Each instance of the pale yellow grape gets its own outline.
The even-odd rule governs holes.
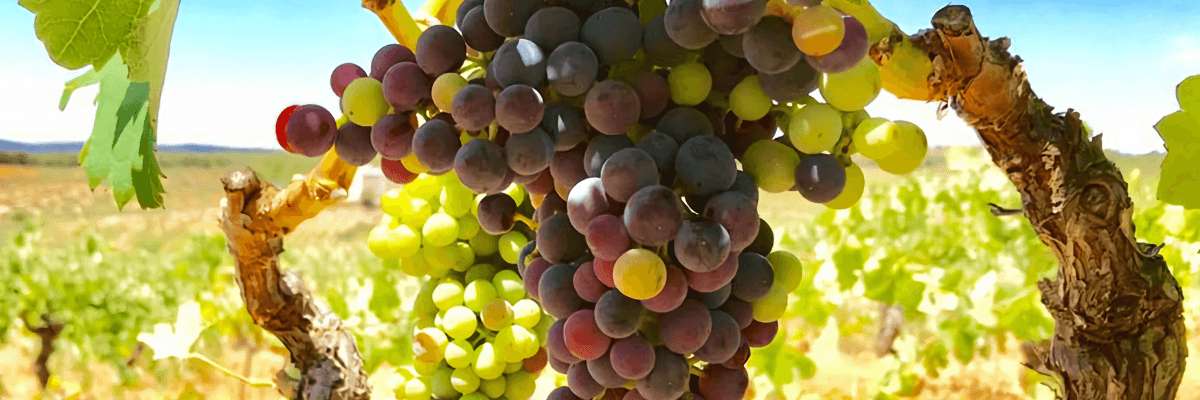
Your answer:
[[[431,94],[434,102],[438,109],[445,112],[449,112],[455,95],[459,90],[467,85],[467,80],[459,74],[455,72],[447,72],[438,77],[432,84]]]
[[[415,153],[411,153],[401,159],[401,164],[409,171],[416,174],[422,174],[428,171],[428,168],[421,164],[417,158]]]
[[[475,193],[464,185],[461,182],[454,171],[449,171],[439,177],[439,181],[443,184],[443,188],[439,198],[442,205],[442,211],[455,218],[461,218],[469,214],[472,208],[476,207],[475,200]]]
[[[468,240],[476,236],[480,232],[481,228],[476,217],[472,215],[464,215],[458,218],[459,231],[458,240]]]
[[[463,339],[458,339],[448,344],[445,353],[445,360],[448,365],[453,368],[463,368],[471,365],[475,357],[475,349],[469,342]]]
[[[499,297],[511,303],[515,303],[525,297],[524,284],[520,276],[514,270],[501,270],[496,273],[492,279],[492,282],[497,291]]]
[[[505,374],[512,374],[523,370],[524,364],[523,362],[516,362],[512,363],[507,363],[505,370]]]
[[[506,384],[506,380],[502,376],[494,379],[488,379],[482,380],[479,391],[492,399],[496,399],[504,395]],[[503,373],[503,369],[501,369],[501,373]]]
[[[452,385],[451,378],[453,371],[450,367],[443,366],[438,368],[429,376],[430,386],[435,397],[448,399],[453,398],[457,398],[459,394]]]
[[[507,383],[504,397],[510,400],[526,400],[533,396],[536,389],[536,377],[528,372],[522,371],[518,371],[507,376]]]
[[[534,356],[537,352],[540,346],[540,342],[538,336],[528,329],[519,325],[510,325],[507,329],[512,329],[515,341],[514,343],[517,350],[515,357],[509,358],[509,362],[520,362],[527,358]]]
[[[818,88],[826,102],[841,111],[854,111],[863,109],[877,97],[882,89],[882,81],[879,68],[870,57],[865,57],[855,66],[842,72],[832,74],[822,73]]]
[[[439,359],[437,362],[426,362],[419,360],[413,360],[413,367],[417,374],[424,376],[429,376],[435,372],[442,364],[442,360]],[[427,386],[429,381],[426,381]]]
[[[433,395],[427,381],[419,378],[409,380],[405,383],[403,400],[427,400]]]
[[[520,232],[514,230],[504,233],[498,240],[498,251],[505,262],[509,264],[516,264],[520,252],[524,246],[528,243],[528,239]]]
[[[514,316],[514,323],[521,326],[531,329],[535,329],[536,325],[540,322],[542,311],[539,305],[533,299],[522,299],[512,305]]]
[[[668,83],[672,101],[679,105],[694,106],[704,101],[708,96],[712,86],[712,77],[709,71],[703,64],[694,61],[681,64],[671,69],[668,78]]]
[[[427,275],[429,272],[429,268],[428,263],[425,262],[423,255],[419,254],[416,255],[399,259],[399,267],[401,271],[410,276],[418,277]]]
[[[840,12],[834,8],[822,5],[816,5],[805,9],[794,17],[792,33],[793,41],[800,50],[810,56],[822,56],[831,53],[841,45],[845,35],[845,26]]]
[[[441,310],[448,310],[449,308],[463,304],[463,286],[453,278],[445,278],[438,282],[434,289],[433,296],[434,304]]]
[[[433,208],[426,200],[419,198],[410,198],[408,207],[403,208],[401,212],[402,223],[410,227],[416,232],[420,232],[427,219],[431,217],[433,213]]]
[[[468,243],[456,241],[448,247],[452,248],[455,259],[455,265],[451,268],[459,272],[465,272],[473,265],[475,258],[474,250],[472,249]]]
[[[729,98],[731,111],[739,118],[743,120],[758,120],[766,116],[772,105],[772,99],[766,95],[761,87],[758,75],[750,75],[737,84],[732,90]]]
[[[451,375],[451,381],[452,387],[460,393],[467,394],[474,392],[478,389],[480,382],[479,378],[475,373],[473,369],[464,367],[462,368],[456,368]]]
[[[469,243],[475,251],[476,255],[482,257],[486,257],[496,253],[498,249],[498,236],[487,234],[486,232],[482,232],[469,239]]]
[[[475,355],[475,359],[472,364],[475,372],[481,379],[489,380],[498,378],[502,375],[507,363],[502,360],[500,355],[496,350],[492,343],[485,342],[476,349]]]
[[[422,328],[416,333],[413,345],[414,354],[415,358],[424,362],[433,363],[440,361],[443,357],[444,352],[449,343],[448,339],[444,332],[439,329],[433,328]]]
[[[383,224],[372,229],[368,236],[368,246],[372,253],[379,258],[390,259],[414,256],[421,247],[422,237],[406,225],[399,225],[395,229]]]
[[[780,193],[785,192],[795,185],[794,171],[799,165],[801,161],[796,151],[781,143],[771,140],[759,140],[750,145],[741,160],[743,169],[755,182],[756,186],[770,193]]]
[[[458,233],[458,227],[456,219],[440,211],[430,216],[422,227],[422,242],[427,245],[432,246],[446,246],[456,241]]]
[[[506,327],[497,331],[495,336],[492,341],[493,345],[503,361],[507,363],[513,361],[509,361],[507,355],[517,353],[516,340],[512,330]]]
[[[342,107],[351,122],[357,125],[367,127],[374,125],[377,120],[388,113],[390,106],[383,96],[381,82],[369,77],[362,77],[354,80],[346,87],[341,99]]]
[[[752,309],[753,319],[759,322],[768,323],[776,321],[782,317],[786,310],[788,301],[788,292],[780,285],[776,283],[772,285],[767,295],[752,303]]]
[[[859,153],[868,158],[878,161],[892,154],[897,149],[896,137],[899,132],[899,127],[893,122],[885,118],[875,117],[862,121],[854,132],[852,139]]]
[[[469,283],[464,290],[463,297],[465,306],[475,312],[479,312],[491,301],[496,298],[496,292],[494,287],[488,280],[478,279]]]
[[[895,121],[899,129],[896,138],[896,151],[890,155],[878,161],[880,169],[892,174],[899,175],[910,173],[921,165],[927,152],[927,140],[923,131],[916,125],[907,121]]]
[[[644,300],[654,297],[664,289],[666,278],[666,267],[662,259],[652,251],[641,248],[628,250],[616,260],[614,268],[614,280],[616,288],[623,294],[633,299]]]
[[[502,299],[496,298],[488,302],[479,313],[480,319],[486,328],[493,331],[500,331],[513,323],[514,317],[514,313],[511,304]]]
[[[486,263],[481,263],[473,266],[465,273],[464,280],[468,281],[483,280],[491,283],[491,280],[497,271],[497,267]]]
[[[477,391],[465,394],[457,400],[486,400],[490,399],[484,394],[480,393],[477,388]],[[483,380],[480,380],[480,385],[482,385]]]
[[[400,218],[402,215],[402,209],[408,205],[408,197],[400,188],[396,188],[386,191],[381,198],[381,210],[386,214],[394,218]]]
[[[803,107],[792,115],[788,135],[790,141],[797,150],[807,154],[816,154],[832,150],[842,135],[843,125],[841,113],[828,104],[818,104]]]
[[[517,207],[520,207],[525,199],[527,193],[523,185],[513,184],[506,188],[503,192],[513,198]]]
[[[438,247],[426,246],[421,248],[421,254],[428,265],[430,269],[430,274],[443,273],[453,268],[456,263],[456,259],[455,254],[450,247]]]
[[[852,162],[846,169],[846,178],[845,185],[842,192],[831,201],[824,203],[825,206],[831,209],[846,209],[856,204],[862,198],[865,187],[865,177],[861,168],[856,164]]]
[[[419,176],[412,182],[404,186],[405,192],[411,197],[423,199],[429,202],[436,202],[444,186],[442,181],[436,176],[424,174]]]
[[[774,272],[774,284],[779,285],[784,292],[792,292],[801,284],[803,277],[803,267],[799,258],[795,255],[785,250],[775,250],[766,257]]]
[[[471,336],[477,329],[477,321],[475,313],[469,309],[463,306],[457,306],[445,311],[445,315],[442,319],[442,327],[449,337],[456,339],[465,339]]]

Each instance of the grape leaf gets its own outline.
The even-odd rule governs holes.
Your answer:
[[[77,89],[99,83],[100,75],[94,67],[83,74],[67,82],[66,83],[60,99],[59,107],[60,111],[64,110],[73,92]]]
[[[1200,208],[1200,165],[1194,162],[1200,155],[1200,121],[1195,113],[1181,110],[1163,117],[1155,126],[1164,143],[1167,153],[1162,162],[1159,186],[1157,190],[1157,198],[1163,202],[1182,206],[1188,209]]]
[[[1187,111],[1196,114],[1200,114],[1200,75],[1194,75],[1183,80],[1177,87],[1176,94],[1181,110]]]
[[[18,0],[19,5],[36,14],[34,26],[36,35],[43,43],[51,59],[57,64],[71,70],[93,65],[101,70],[135,29],[139,20],[146,16],[154,0],[100,0],[78,1],[54,0]]]
[[[155,324],[153,333],[140,333],[137,337],[138,341],[144,343],[154,351],[153,359],[158,360],[171,357],[184,359],[189,357],[191,347],[199,337],[205,326],[199,304],[194,301],[190,301],[180,306],[176,323],[172,325],[163,323]]]
[[[164,83],[170,44],[174,25],[178,12],[179,0],[158,0],[145,17],[138,20],[127,41],[121,46],[120,51],[129,69],[128,74],[130,82],[149,82],[149,120],[152,127],[157,128],[157,117],[163,83]]]

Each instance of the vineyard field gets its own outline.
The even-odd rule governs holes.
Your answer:
[[[804,266],[804,284],[795,292],[774,348],[802,362],[781,366],[764,358],[775,351],[756,352],[749,365],[758,370],[752,385],[756,399],[993,398],[997,399],[1048,398],[1021,365],[1020,342],[1046,339],[1053,325],[1031,280],[1053,276],[1055,261],[1021,216],[995,217],[987,203],[1014,209],[1021,205],[1015,189],[977,147],[932,148],[922,167],[910,175],[896,178],[865,162],[868,186],[861,202],[848,210],[832,211],[819,204],[797,201],[796,193],[761,193],[760,215],[774,227],[776,246],[798,254]],[[287,358],[278,341],[251,322],[235,284],[233,262],[217,222],[221,197],[220,176],[248,165],[269,181],[284,185],[294,173],[312,168],[316,159],[281,153],[160,155],[168,196],[165,208],[120,213],[105,188],[89,191],[84,170],[70,165],[71,155],[36,155],[41,166],[0,166],[0,280],[19,282],[0,297],[0,399],[33,399],[41,393],[34,367],[40,340],[23,325],[45,314],[65,325],[49,363],[51,399],[83,394],[80,398],[280,399],[274,388],[253,388],[199,361],[153,360],[151,351],[138,344],[138,334],[175,321],[182,304],[198,301],[205,326],[191,350],[252,379],[269,380]],[[287,251],[280,255],[286,269],[295,269],[356,336],[373,383],[384,388],[391,368],[412,358],[407,317],[419,280],[380,263],[367,248],[367,235],[384,214],[376,207],[340,203],[308,221],[287,238]],[[1162,252],[1184,292],[1190,364],[1200,363],[1200,289],[1200,213],[1160,203],[1154,197],[1162,155],[1133,155],[1109,154],[1129,182],[1139,239],[1167,245]],[[908,305],[890,356],[875,354],[881,323],[881,298]],[[1200,368],[1188,369],[1177,399],[1200,399]],[[553,389],[555,373],[545,372],[538,390]],[[952,290],[951,276],[971,290]]]

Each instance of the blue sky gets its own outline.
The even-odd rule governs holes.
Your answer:
[[[317,103],[336,110],[337,99],[327,86],[330,70],[344,61],[366,66],[377,47],[395,41],[372,13],[360,7],[359,1],[257,1],[203,0],[183,2],[175,30],[160,116],[159,143],[200,143],[248,147],[275,147],[273,124],[279,110],[293,103]],[[1163,145],[1151,127],[1160,117],[1177,109],[1173,87],[1186,76],[1200,73],[1200,0],[1149,0],[1133,2],[1103,0],[1073,1],[966,0],[985,36],[1013,38],[1011,50],[1022,57],[1036,93],[1061,110],[1072,106],[1097,130],[1105,134],[1105,147],[1133,153],[1161,151]],[[94,114],[95,87],[78,91],[65,112],[56,110],[63,83],[83,71],[67,71],[51,62],[33,32],[33,15],[11,1],[0,5],[0,47],[0,73],[7,93],[0,100],[5,122],[0,129],[0,139],[31,141],[83,141],[89,135]],[[925,129],[932,144],[978,144],[977,135],[952,115],[938,122],[933,105],[895,99],[886,93],[867,109],[872,115],[914,121]],[[948,2],[931,0],[876,0],[872,4],[909,33],[929,26],[929,17]],[[414,11],[423,0],[404,0]]]

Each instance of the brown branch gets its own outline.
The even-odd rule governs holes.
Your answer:
[[[871,52],[877,62],[885,62],[896,39],[910,41],[929,57],[933,67],[928,82],[933,101],[944,101],[978,132],[994,163],[1005,172],[1022,196],[1024,214],[1039,237],[1059,259],[1057,279],[1038,282],[1045,305],[1057,324],[1048,352],[1040,353],[1046,369],[1062,378],[1067,399],[1173,399],[1180,383],[1187,353],[1179,287],[1153,244],[1138,243],[1133,234],[1132,205],[1123,176],[1113,163],[1105,159],[1099,135],[1091,138],[1074,109],[1060,114],[1033,93],[1018,57],[1008,53],[1009,39],[988,40],[980,34],[967,7],[947,6],[933,16],[932,27],[908,38],[888,38]]]
[[[46,388],[50,375],[48,364],[49,359],[54,351],[54,341],[61,333],[64,327],[64,324],[51,318],[49,314],[42,314],[40,317],[42,321],[42,325],[35,328],[29,319],[23,319],[27,330],[39,336],[40,340],[40,350],[38,356],[34,361],[35,373],[42,388]]]
[[[298,225],[343,197],[356,169],[337,159],[330,151],[305,179],[295,180],[283,191],[262,180],[250,169],[232,172],[222,179],[226,195],[222,202],[222,212],[219,223],[225,233],[229,250],[235,257],[236,276],[246,307],[254,322],[277,337],[290,352],[291,362],[301,371],[301,379],[294,383],[282,370],[277,376],[277,385],[285,396],[296,399],[368,399],[370,391],[360,355],[353,335],[345,330],[339,318],[323,305],[319,304],[296,274],[282,271],[277,256],[283,251],[282,238]]]

